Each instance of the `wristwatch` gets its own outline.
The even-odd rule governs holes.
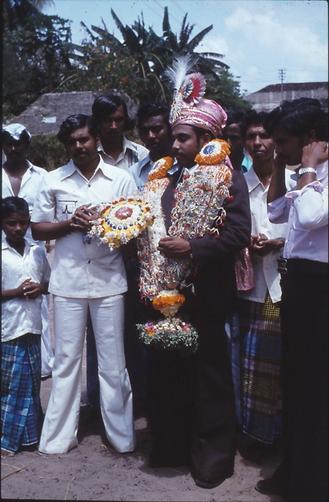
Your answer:
[[[303,167],[299,169],[298,174],[300,176],[301,176],[306,173],[312,173],[316,174],[316,170],[314,168],[310,167]]]

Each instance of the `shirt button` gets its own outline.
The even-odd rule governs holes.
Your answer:
[[[86,263],[90,264],[91,262],[91,260],[87,260],[89,261]]]
[[[91,187],[91,184],[88,184],[88,187]]]

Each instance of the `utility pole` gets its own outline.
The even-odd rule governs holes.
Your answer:
[[[281,85],[281,101],[283,101],[283,83],[286,77],[286,70],[285,68],[281,68],[280,70],[279,68],[279,77]]]

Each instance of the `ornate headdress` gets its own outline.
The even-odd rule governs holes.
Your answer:
[[[227,120],[227,115],[223,108],[215,101],[203,98],[206,88],[206,81],[204,77],[201,73],[188,73],[192,68],[195,62],[189,55],[177,57],[174,61],[172,67],[167,70],[166,74],[173,84],[174,92],[170,115],[170,123],[174,126],[180,124],[192,125],[204,129],[208,130],[216,137],[225,125]]]

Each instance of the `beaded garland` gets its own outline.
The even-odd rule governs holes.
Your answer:
[[[101,243],[105,243],[112,249],[117,248],[124,244],[128,243],[131,239],[136,237],[144,230],[153,223],[154,219],[150,205],[140,197],[132,197],[124,198],[122,197],[111,202],[110,204],[97,206],[96,209],[100,215],[98,219],[92,222],[92,226],[88,234],[91,237],[97,237]]]
[[[171,213],[171,225],[167,233],[173,237],[181,237],[186,239],[219,234],[219,228],[223,225],[226,214],[223,205],[224,201],[229,198],[229,188],[231,184],[232,174],[231,169],[223,162],[229,150],[228,144],[221,140],[213,140],[200,151],[198,159],[204,163],[196,167],[192,174],[185,170],[181,182],[176,189],[175,196],[175,203]],[[156,175],[150,178],[144,189],[144,200],[152,207],[154,216],[154,223],[145,230],[137,239],[138,253],[140,264],[140,293],[142,298],[148,298],[155,309],[159,310],[168,318],[166,334],[163,340],[163,349],[175,346],[175,340],[168,341],[171,337],[175,338],[176,329],[172,329],[170,322],[174,323],[174,316],[185,301],[184,295],[179,293],[190,273],[192,263],[190,257],[183,257],[178,260],[164,256],[158,249],[159,240],[167,235],[161,203],[161,198],[169,182],[168,177],[162,177],[159,169]],[[149,345],[153,343],[158,347],[162,346],[160,334],[156,339],[156,343],[151,341],[147,330],[147,325],[138,325],[141,340]],[[192,327],[186,323],[191,331]],[[183,343],[184,337],[179,342]]]

